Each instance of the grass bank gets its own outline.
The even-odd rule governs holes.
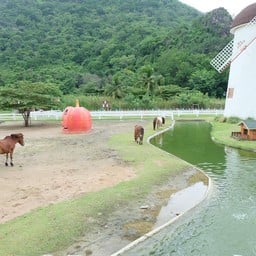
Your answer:
[[[101,222],[103,218],[108,218],[114,209],[119,208],[133,200],[138,200],[148,194],[154,185],[159,185],[165,182],[169,177],[185,168],[186,164],[178,159],[169,155],[146,143],[142,146],[138,145],[132,141],[130,133],[115,134],[109,141],[109,146],[117,151],[123,159],[136,171],[137,175],[133,180],[121,183],[113,187],[105,189],[95,193],[89,193],[77,199],[70,200],[35,210],[31,212],[6,223],[0,225],[0,255],[9,256],[30,256],[41,255],[61,250],[72,244],[81,236],[94,228],[95,223]],[[152,125],[150,121],[146,130],[145,138],[152,134]]]
[[[248,150],[252,151],[256,151],[256,143],[255,141],[237,140],[233,138],[231,138],[231,132],[238,131],[236,132],[240,131],[240,127],[236,124],[217,122],[211,122],[212,126],[212,130],[211,134],[215,142],[232,147],[234,147],[240,149]]]

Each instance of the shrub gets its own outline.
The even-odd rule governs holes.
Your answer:
[[[227,123],[234,124],[238,123],[242,120],[240,118],[236,117],[228,117],[227,119]]]

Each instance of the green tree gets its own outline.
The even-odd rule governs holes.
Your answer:
[[[139,85],[144,88],[145,88],[147,96],[154,96],[157,88],[161,82],[162,80],[162,76],[160,75],[155,74],[154,71],[153,67],[150,65],[145,65],[144,67],[143,65],[139,71]]]
[[[106,85],[104,92],[104,93],[106,96],[110,96],[115,99],[120,99],[124,97],[125,95],[126,88],[122,83],[121,79],[118,73],[115,75],[114,75],[112,80],[113,80],[111,84]]]
[[[132,91],[136,82],[136,74],[132,71],[128,69],[123,69],[122,71],[116,72],[114,76],[112,78],[111,84],[109,83],[105,88],[104,94],[110,96],[111,96],[114,98],[122,98],[128,94],[128,93],[132,93]]]
[[[197,90],[203,92],[201,93],[207,94],[210,96],[212,96],[215,90],[213,90],[214,87],[216,83],[215,76],[215,70],[210,70],[210,71],[206,69],[201,69],[203,70],[197,70],[193,73],[192,74],[189,80],[191,87]]]
[[[27,128],[29,126],[30,112],[36,109],[42,109],[46,110],[59,107],[60,102],[61,92],[58,87],[54,84],[48,83],[36,83],[22,82],[13,86],[7,86],[0,88],[0,107],[3,109],[14,109],[19,111],[22,115],[24,119],[24,124]]]
[[[187,90],[186,88],[183,88],[179,86],[175,85],[168,85],[163,86],[159,86],[158,88],[157,95],[159,95],[162,99],[167,100],[168,100],[177,95]]]

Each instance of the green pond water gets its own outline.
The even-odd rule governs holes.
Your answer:
[[[139,244],[123,254],[125,256],[129,255],[136,256],[150,255],[171,256],[256,256],[256,153],[240,150],[219,145],[213,142],[210,136],[211,125],[205,122],[176,122],[174,129],[167,132],[152,139],[151,143],[168,152],[179,157],[192,164],[200,168],[211,177],[213,185],[209,197],[196,207],[185,214],[175,222],[152,237]]]

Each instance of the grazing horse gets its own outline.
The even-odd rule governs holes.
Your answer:
[[[135,142],[136,142],[141,145],[143,144],[144,130],[144,128],[143,127],[139,125],[135,125],[134,130],[134,138]]]
[[[155,130],[159,128],[164,124],[165,124],[165,118],[163,117],[155,117],[153,121],[153,129]]]
[[[6,136],[5,138],[0,140],[0,154],[6,154],[6,160],[5,165],[8,166],[8,156],[10,153],[10,165],[13,166],[13,154],[15,147],[16,143],[18,143],[23,146],[24,146],[24,137],[22,133],[18,133],[16,134],[11,134],[10,136]]]

